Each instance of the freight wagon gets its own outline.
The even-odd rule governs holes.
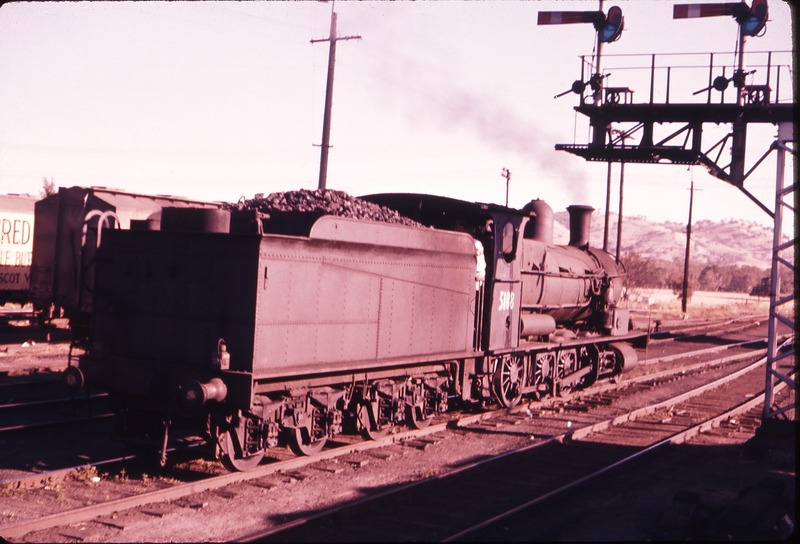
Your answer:
[[[78,340],[85,337],[92,300],[95,254],[104,234],[114,229],[156,228],[160,220],[161,210],[163,206],[217,208],[221,205],[162,195],[152,196],[99,187],[72,187],[59,189],[57,193],[35,203],[35,227],[32,234],[32,254],[30,258],[30,282],[28,298],[36,311],[46,318],[61,316],[68,317]]]
[[[29,195],[6,194],[0,196],[0,306],[9,302],[24,304],[29,300],[28,293],[30,276],[33,240],[34,208],[36,197]]]

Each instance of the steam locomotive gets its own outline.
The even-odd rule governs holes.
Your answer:
[[[165,464],[168,445],[188,436],[203,437],[229,470],[247,470],[257,466],[269,448],[288,444],[298,455],[314,455],[337,433],[354,432],[375,440],[401,424],[420,429],[455,402],[513,407],[525,396],[559,395],[631,369],[637,361],[633,345],[645,341],[645,334],[630,330],[628,311],[620,306],[625,270],[611,255],[588,246],[590,206],[570,206],[570,244],[553,245],[553,211],[545,202],[536,199],[521,210],[427,195],[385,194],[362,197],[367,201],[388,206],[425,226],[412,227],[309,213],[262,214],[256,211],[165,207],[159,224],[106,232],[97,254],[92,313],[87,353],[65,371],[66,382],[74,390],[86,387],[108,390],[115,407],[119,437],[133,448],[154,447]]]

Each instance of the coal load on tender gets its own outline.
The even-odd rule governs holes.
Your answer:
[[[301,190],[273,193],[265,197],[257,193],[253,199],[242,199],[237,203],[229,206],[235,222],[237,216],[252,221],[254,217],[261,219],[263,232],[295,234],[322,215],[331,215],[362,220],[366,220],[424,228],[422,224],[402,216],[394,210],[351,196],[344,192],[329,189]]]

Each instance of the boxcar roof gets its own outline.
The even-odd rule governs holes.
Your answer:
[[[31,195],[9,194],[0,195],[0,213],[5,212],[21,213],[34,214],[34,206],[39,197]]]

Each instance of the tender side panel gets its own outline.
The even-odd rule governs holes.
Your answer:
[[[464,333],[471,330],[471,322],[468,318],[468,293],[452,291],[440,285],[426,285],[412,281],[384,278],[381,291],[381,307],[378,340],[377,359],[412,356],[422,354],[469,350],[468,339]]]
[[[301,242],[279,241],[273,244],[265,243],[270,248],[262,252],[261,269],[264,280],[259,290],[255,368],[260,369],[325,361],[360,360],[373,358],[376,351],[377,332],[380,298],[380,277],[372,274],[356,273],[325,263],[323,252],[311,251]]]
[[[262,242],[259,273],[263,280],[258,291],[257,323],[254,371],[260,377],[326,370],[320,365],[360,361],[381,361],[392,358],[469,351],[471,346],[476,264],[473,244],[462,244],[464,235],[450,233],[454,238],[453,248],[459,251],[432,251],[328,240],[265,237]],[[372,226],[364,222],[362,228],[367,230]],[[436,232],[437,240],[446,233]]]
[[[98,278],[95,298],[93,343],[99,343],[107,356],[150,362],[160,365],[210,366],[212,354],[216,352],[218,339],[223,338],[231,355],[231,370],[248,370],[252,359],[254,302],[259,239],[255,237],[237,237],[209,234],[174,234],[140,231],[110,231],[98,255]]]

